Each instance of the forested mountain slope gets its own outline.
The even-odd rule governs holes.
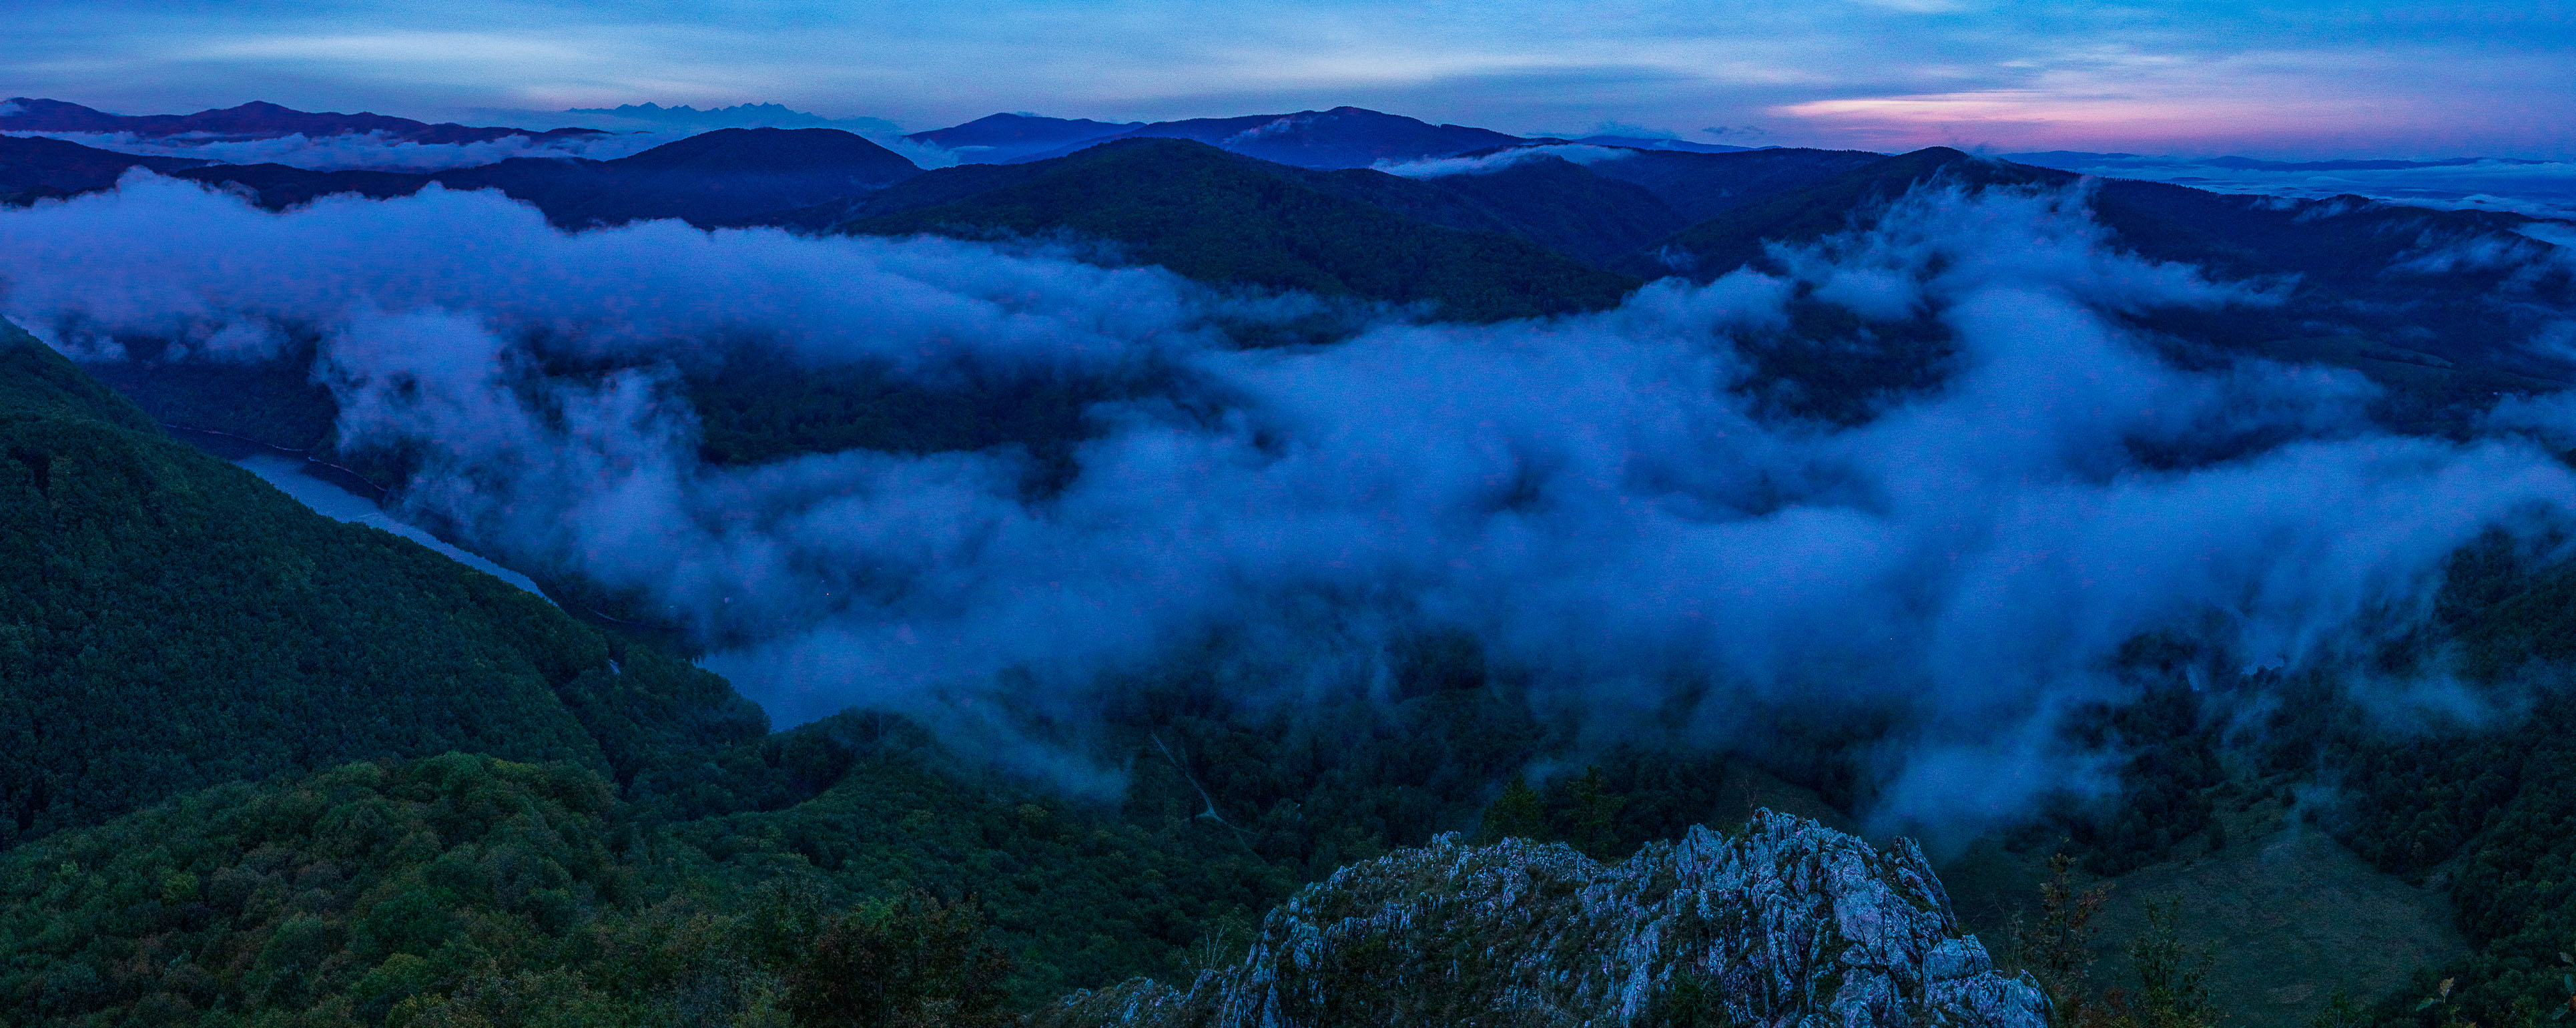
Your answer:
[[[717,677],[584,627],[540,599],[390,534],[322,518],[245,471],[165,437],[142,412],[12,325],[0,345],[0,637],[0,821],[0,845],[99,820],[193,788],[348,761],[468,750],[531,760],[565,760],[624,777],[677,751],[759,737],[766,720]]]
[[[677,218],[702,226],[737,223],[761,214],[869,193],[920,173],[910,161],[857,135],[835,129],[761,129],[713,130],[614,160],[527,157],[434,173],[356,170],[320,171],[277,164],[227,165],[194,158],[132,156],[51,139],[0,137],[0,204],[21,204],[112,188],[120,175],[135,167],[246,193],[271,211],[298,206],[327,195],[354,195],[377,199],[411,195],[434,183],[453,189],[493,189],[543,210],[551,222],[568,229],[612,226],[638,220]]]
[[[857,233],[1039,236],[1056,232],[1123,245],[1131,259],[1206,281],[1400,303],[1430,301],[1448,318],[1477,321],[1601,308],[1614,304],[1639,281],[1593,268],[1518,238],[1447,228],[1328,192],[1274,165],[1182,140],[1136,139],[1101,144],[1021,178],[1006,168],[952,169],[945,177],[974,184],[957,199],[879,215],[863,207],[837,230]]]

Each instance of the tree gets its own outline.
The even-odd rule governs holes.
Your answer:
[[[2105,883],[2079,889],[2073,881],[2074,859],[2061,852],[2050,859],[2050,877],[2040,884],[2041,918],[2035,929],[2016,921],[2012,930],[2015,951],[2051,1000],[2053,1028],[2091,1027],[2103,1015],[2089,985],[2093,931],[2090,922],[2108,899],[2109,886]]]
[[[979,1028],[1009,1024],[1002,983],[1012,970],[1008,956],[985,938],[982,913],[972,901],[946,905],[916,892],[892,903],[871,905],[827,919],[807,952],[784,971],[787,1010],[803,1028]]]
[[[1547,833],[1546,816],[1539,796],[1528,784],[1524,776],[1515,774],[1509,781],[1503,792],[1486,810],[1483,821],[1483,833],[1488,839],[1518,838],[1543,841]]]

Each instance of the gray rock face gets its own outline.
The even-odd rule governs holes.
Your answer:
[[[1343,869],[1267,915],[1249,955],[1237,965],[1205,972],[1184,992],[1146,979],[1072,996],[1037,1020],[1048,1028],[1265,1028],[1725,1026],[1876,1028],[1935,1026],[2046,1028],[2047,1000],[2030,979],[2002,977],[1976,938],[1960,936],[1945,893],[1919,850],[1906,841],[1885,852],[1804,819],[1764,811],[1733,835],[1696,828],[1678,844],[1651,844],[1623,863],[1605,866],[1561,845],[1518,841],[1471,848],[1449,834],[1424,847]]]

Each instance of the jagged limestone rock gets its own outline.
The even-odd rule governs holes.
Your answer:
[[[2032,981],[2001,976],[1977,939],[1960,935],[1946,895],[1919,849],[1906,841],[1886,851],[1804,819],[1763,810],[1732,835],[1695,828],[1679,844],[1653,843],[1622,863],[1605,866],[1565,846],[1512,840],[1477,848],[1446,834],[1430,845],[1343,869],[1267,915],[1249,954],[1237,965],[1203,972],[1186,992],[1140,978],[1106,990],[1074,994],[1036,1020],[1044,1028],[1257,1028],[1751,1026],[1767,1028],[1935,1026],[2045,1028],[2047,1001]]]

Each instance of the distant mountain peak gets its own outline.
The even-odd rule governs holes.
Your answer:
[[[1048,117],[1026,113],[996,113],[951,127],[908,134],[906,140],[959,153],[971,163],[998,163],[1079,143],[1111,137],[1142,126],[1142,122],[1110,123],[1091,120]]]
[[[1325,112],[1301,112],[1294,114],[1283,115],[1241,131],[1217,143],[1221,147],[1228,147],[1269,136],[1273,136],[1294,130],[1323,117]],[[1332,114],[1351,108],[1337,108]]]
[[[1710,153],[1740,152],[1756,148],[1732,145],[1699,143],[1661,136],[1589,135],[1565,140],[1569,142],[1601,146],[1610,146],[1641,150]]]
[[[510,137],[549,138],[600,134],[595,129],[563,128],[541,132],[509,127],[471,127],[453,123],[432,123],[371,113],[305,112],[271,102],[254,100],[229,108],[209,109],[186,115],[116,115],[68,102],[41,98],[17,97],[7,101],[9,131],[127,134],[140,138],[163,138],[185,135],[238,139],[259,139],[301,135],[311,138],[375,134],[396,141],[429,144],[455,144],[491,141]]]
[[[559,112],[622,130],[666,132],[679,131],[701,131],[724,128],[832,128],[884,138],[900,133],[900,127],[885,119],[870,117],[834,118],[772,102],[748,103],[702,109],[684,104],[668,106],[647,102],[610,107],[574,108]]]
[[[859,135],[837,128],[721,128],[687,137],[613,162],[627,167],[753,170],[768,172],[800,171],[822,167],[840,168],[890,181],[915,174],[920,170],[907,159]]]
[[[1347,105],[1324,110],[1309,110],[1283,114],[1178,120],[1136,126],[1112,136],[1078,139],[1052,149],[1032,151],[1001,160],[1023,162],[1063,156],[1109,138],[1186,138],[1268,161],[1316,169],[1366,168],[1385,161],[1410,161],[1526,142],[1520,137],[1469,126],[1436,125],[1408,117]]]

